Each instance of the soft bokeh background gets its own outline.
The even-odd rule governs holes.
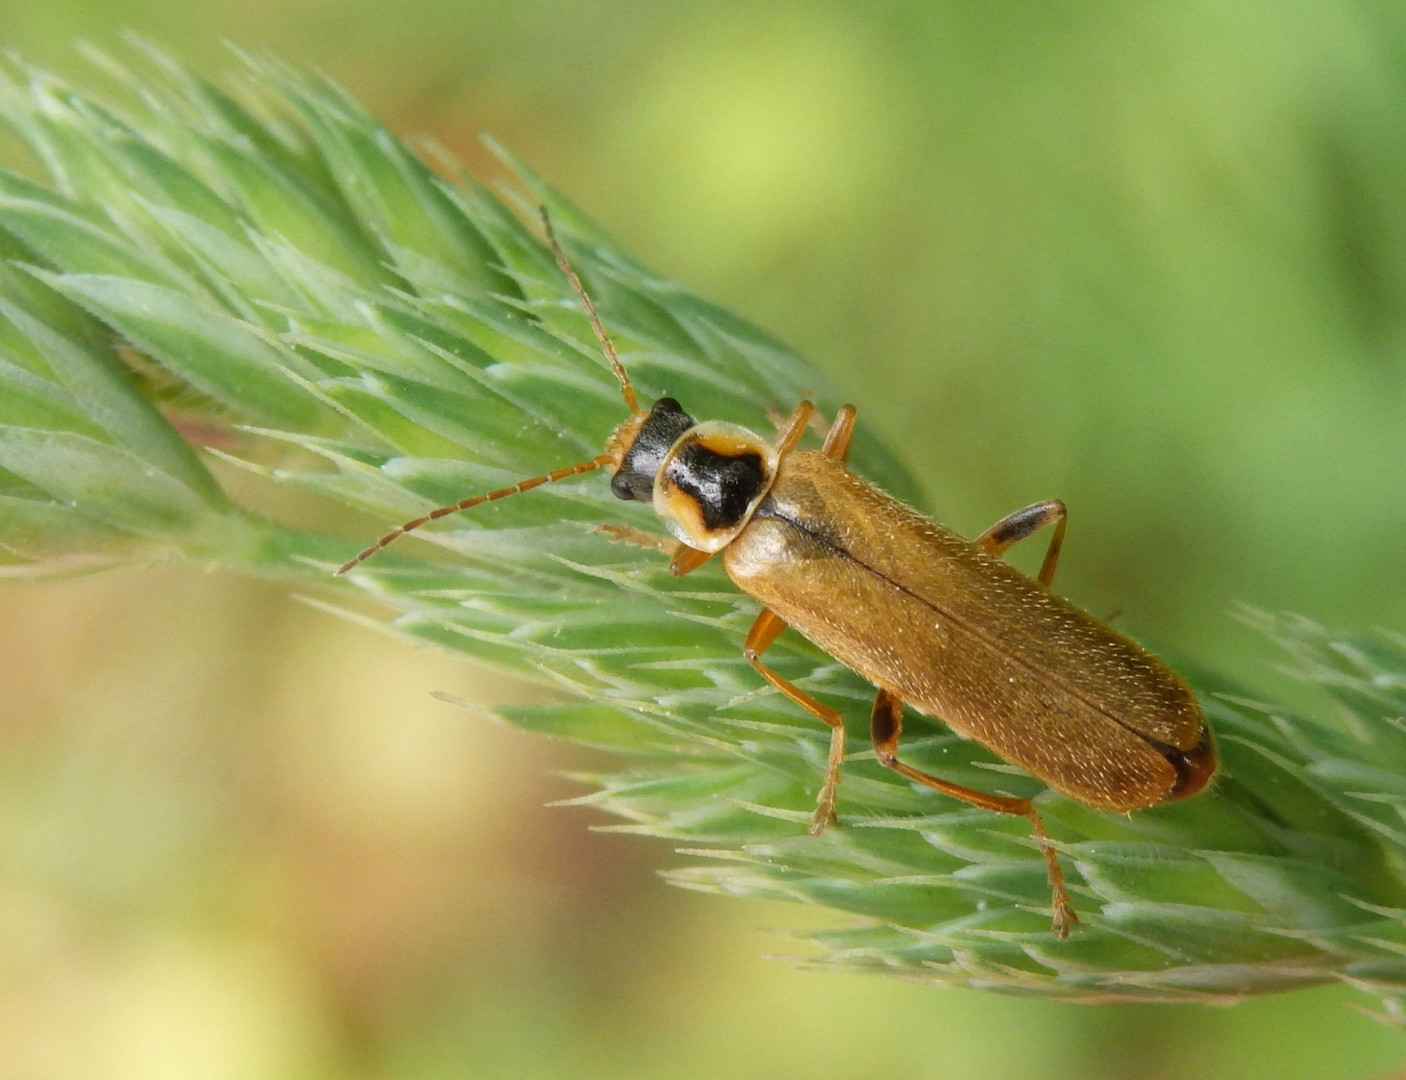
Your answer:
[[[80,77],[77,38],[111,47],[121,26],[144,32],[207,72],[226,64],[225,38],[328,70],[402,133],[430,132],[484,173],[495,170],[476,135],[491,130],[646,261],[757,321],[813,357],[929,483],[930,511],[969,534],[1033,499],[1061,495],[1073,513],[1060,587],[1174,653],[1274,688],[1271,651],[1225,614],[1239,600],[1352,626],[1406,628],[1406,8],[1363,1],[995,4],[838,0],[796,4],[401,0],[51,0],[0,5],[0,44]],[[183,565],[151,565],[101,577],[0,589],[0,1080],[39,1078],[838,1077],[1386,1077],[1406,1062],[1406,1038],[1353,1013],[1336,987],[1213,1009],[1067,1006],[802,972],[762,956],[789,946],[762,928],[813,925],[824,914],[678,893],[652,876],[672,858],[660,844],[588,832],[590,812],[541,806],[580,791],[557,773],[594,764],[586,754],[492,727],[430,698],[431,690],[512,702],[534,690],[336,623],[267,586],[224,580]]]

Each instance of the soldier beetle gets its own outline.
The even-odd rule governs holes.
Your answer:
[[[1044,855],[1052,894],[1054,934],[1063,939],[1076,920],[1055,848],[1031,800],[973,790],[918,770],[898,757],[903,705],[940,720],[1068,796],[1094,808],[1127,812],[1192,796],[1208,784],[1217,768],[1215,750],[1198,703],[1182,678],[1141,646],[1049,590],[1068,524],[1065,505],[1056,499],[1017,510],[971,541],[930,520],[856,476],[845,465],[856,413],[849,404],[840,409],[819,452],[795,448],[813,416],[813,404],[802,400],[771,441],[732,423],[696,420],[668,396],[644,410],[593,304],[562,250],[544,208],[542,221],[550,248],[587,315],[630,411],[598,457],[434,510],[391,530],[336,571],[342,575],[393,541],[435,519],[589,471],[608,468],[616,497],[650,503],[673,537],[666,540],[626,526],[604,527],[614,538],[667,552],[672,574],[686,575],[720,552],[725,571],[737,587],[763,605],[743,644],[744,657],[767,683],[832,729],[828,763],[809,830],[816,835],[836,821],[837,789],[846,746],[843,716],[766,666],[762,655],[787,626],[878,687],[871,715],[871,738],[879,762],[910,780],[977,807],[1027,818]],[[1032,580],[1000,559],[1009,547],[1045,527],[1054,528],[1038,576]]]

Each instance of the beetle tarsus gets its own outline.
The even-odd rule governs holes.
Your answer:
[[[1068,894],[1055,846],[1045,829],[1037,811],[1029,799],[989,794],[944,780],[910,766],[898,758],[897,753],[902,727],[902,700],[894,693],[881,689],[876,696],[871,715],[871,735],[877,759],[880,763],[906,777],[941,793],[975,806],[996,812],[1022,816],[1028,820],[1046,861],[1053,911],[1052,930],[1057,938],[1066,938],[1072,925],[1078,921]]]
[[[1028,800],[1020,800],[1024,805],[1024,809],[1014,811],[1023,813],[1027,817],[1047,863],[1047,874],[1052,896],[1052,931],[1055,937],[1062,940],[1068,937],[1071,927],[1079,921],[1066,887],[1063,871],[1053,842],[1047,833],[1032,803]]]
[[[808,830],[811,836],[821,836],[827,827],[837,825],[838,821],[836,809],[838,776],[832,778],[828,777],[817,797],[817,807],[813,814]]]
[[[832,726],[831,731],[831,742],[824,782],[817,797],[817,808],[813,816],[809,831],[811,835],[820,835],[828,825],[836,825],[838,821],[836,812],[837,792],[844,753],[845,733],[843,726]]]
[[[655,551],[672,557],[680,546],[678,541],[657,535],[624,523],[603,523],[595,526],[593,531],[606,536],[613,542]]]

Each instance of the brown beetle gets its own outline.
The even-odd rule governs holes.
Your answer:
[[[341,575],[406,532],[447,514],[606,466],[617,498],[650,502],[676,540],[668,541],[626,526],[606,527],[615,538],[667,551],[675,576],[694,571],[719,551],[731,581],[764,606],[744,641],[744,656],[766,682],[832,728],[828,764],[810,829],[816,835],[833,822],[845,737],[843,717],[766,666],[761,656],[788,625],[878,687],[870,722],[877,760],[909,779],[980,808],[1027,817],[1045,855],[1053,900],[1053,931],[1063,938],[1076,920],[1054,847],[1031,800],[975,791],[923,772],[898,759],[903,704],[942,721],[1075,800],[1096,808],[1126,812],[1191,796],[1207,786],[1217,767],[1214,748],[1198,702],[1181,678],[1141,646],[1049,591],[1068,520],[1063,502],[1054,499],[1016,511],[970,542],[857,478],[844,466],[856,414],[851,405],[841,408],[819,452],[794,449],[812,417],[812,403],[801,401],[772,442],[735,424],[697,421],[667,396],[645,412],[587,294],[558,244],[544,209],[542,219],[552,251],[589,317],[632,415],[616,428],[601,456],[430,512],[391,531],[337,570]],[[1054,528],[1037,580],[1030,579],[999,558],[1009,547],[1047,525]]]

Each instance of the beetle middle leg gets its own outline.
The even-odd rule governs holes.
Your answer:
[[[1061,500],[1055,499],[1034,504],[1018,510],[997,522],[973,542],[989,553],[998,556],[1016,543],[1049,524],[1054,524],[1055,528],[1037,578],[1040,584],[1048,587],[1051,583],[1063,544],[1067,521],[1067,508]]]
[[[1045,856],[1053,904],[1053,931],[1058,938],[1066,938],[1072,924],[1078,921],[1069,898],[1057,854],[1037,812],[1029,799],[988,794],[937,778],[906,764],[898,759],[897,752],[901,732],[902,700],[882,688],[876,697],[871,718],[871,735],[879,762],[908,778],[949,796],[986,810],[1023,816],[1028,820]]]
[[[831,727],[831,740],[824,783],[817,797],[817,806],[808,831],[813,835],[820,835],[827,825],[836,824],[835,801],[841,765],[844,757],[845,731],[843,718],[839,711],[820,702],[762,663],[761,656],[787,626],[786,622],[769,609],[763,609],[748,632],[744,647],[744,657],[764,679],[789,699]]]
[[[852,405],[844,405],[838,411],[834,421],[825,437],[822,452],[826,457],[839,462],[844,462],[847,458],[857,411]]]

